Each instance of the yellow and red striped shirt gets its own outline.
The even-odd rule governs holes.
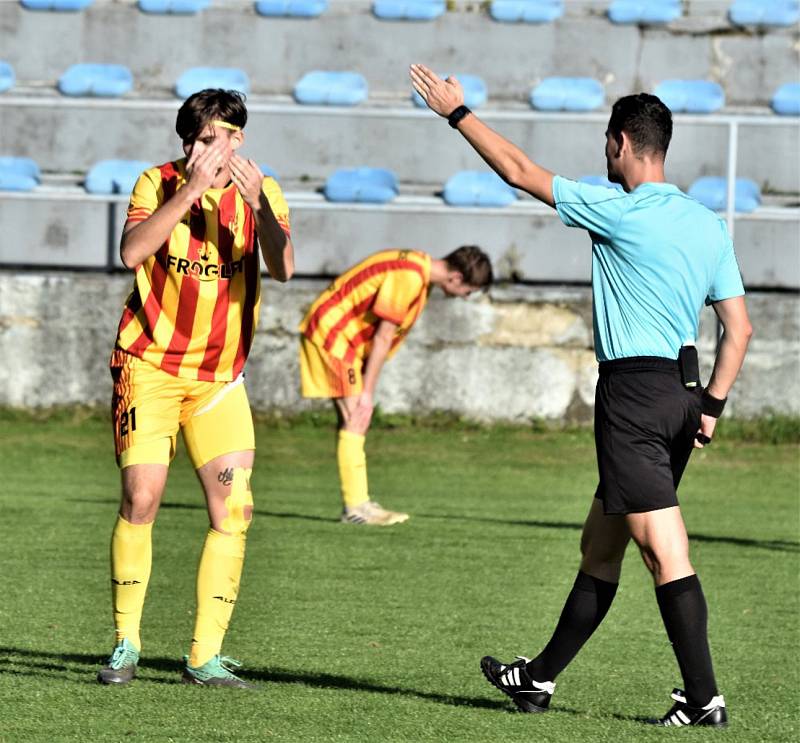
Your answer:
[[[430,281],[431,257],[421,251],[401,250],[385,250],[372,255],[343,274],[314,302],[300,326],[300,331],[314,344],[332,356],[349,363],[357,358],[362,360],[368,357],[379,322],[382,318],[398,325],[389,355],[393,355],[423,310],[427,299]]]
[[[157,252],[136,268],[133,290],[127,300],[119,326],[116,348],[141,358],[176,376],[207,381],[231,381],[242,370],[251,346],[258,318],[260,302],[260,261],[254,216],[234,184],[223,188],[206,190],[175,227],[168,239]],[[186,183],[186,159],[148,169],[140,175],[132,193],[127,214],[128,223],[143,222]],[[274,179],[264,177],[262,189],[281,227],[290,235],[289,210],[280,188]]]

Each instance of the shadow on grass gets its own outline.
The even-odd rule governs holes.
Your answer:
[[[505,519],[464,515],[422,514],[413,514],[420,518],[424,518],[461,521],[471,521],[560,530],[582,531],[583,523],[558,522],[549,521],[518,519]],[[800,553],[800,542],[785,540],[764,540],[724,536],[689,533],[690,541],[709,543],[729,544],[735,546],[760,548],[770,550]]]
[[[282,669],[254,668],[242,673],[243,677],[253,681],[282,684],[296,684],[323,689],[348,690],[414,698],[450,706],[490,709],[511,713],[515,712],[510,702],[471,697],[466,697],[429,692],[397,686],[386,686],[370,681],[338,674],[301,672]],[[105,661],[105,657],[89,654],[65,653],[53,653],[10,647],[0,647],[0,675],[49,677],[56,678],[66,673],[79,673],[86,677],[77,683],[96,684],[95,675]],[[139,666],[142,671],[154,670],[169,675],[170,679],[138,676],[135,683],[179,684],[183,665],[174,659],[147,656]],[[581,714],[575,710],[559,707],[558,711],[573,714]]]
[[[428,519],[476,522],[557,530],[582,531],[583,524],[570,522],[521,519],[507,519],[488,517],[463,515],[424,513],[415,513],[411,515],[419,519]],[[747,538],[689,533],[690,541],[705,543],[720,544],[794,553],[800,553],[800,542],[788,540],[753,539]],[[292,512],[280,512],[256,509],[254,515],[265,517],[306,520],[328,523],[339,523],[339,519]],[[162,503],[161,509],[192,510],[205,510],[205,504]],[[111,499],[70,499],[74,502],[102,504],[110,503],[117,505],[119,501]]]

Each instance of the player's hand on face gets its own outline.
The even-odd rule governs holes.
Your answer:
[[[443,117],[449,116],[453,111],[464,103],[464,96],[462,87],[458,80],[452,76],[444,80],[422,64],[411,64],[409,72],[413,86],[431,110]]]
[[[262,184],[264,176],[258,165],[252,159],[245,159],[235,153],[231,156],[230,163],[231,178],[245,201],[253,210],[258,207],[262,191]]]
[[[212,187],[214,181],[222,168],[227,165],[230,154],[229,145],[223,137],[216,137],[210,145],[200,148],[195,145],[187,162],[188,187],[193,188],[198,195]]]
[[[717,418],[702,414],[700,427],[697,433],[712,439],[717,422]],[[701,449],[712,442],[707,441],[705,445],[695,438],[693,442],[695,448]]]

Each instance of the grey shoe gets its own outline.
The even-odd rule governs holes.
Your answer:
[[[125,637],[115,648],[109,660],[108,665],[100,670],[97,675],[97,681],[102,684],[109,685],[121,685],[126,684],[134,679],[139,659],[139,650]]]
[[[384,509],[380,504],[371,499],[351,508],[345,507],[340,520],[343,523],[363,525],[386,526],[402,523],[408,520],[409,515],[401,512],[395,512]]]
[[[221,686],[246,689],[255,689],[256,686],[240,678],[233,673],[233,669],[241,668],[241,663],[231,658],[224,656],[216,655],[202,666],[195,668],[190,666],[188,662],[188,656],[184,656],[185,667],[181,682],[188,684],[211,686]]]

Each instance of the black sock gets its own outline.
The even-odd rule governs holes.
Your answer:
[[[703,707],[718,693],[714,676],[707,635],[707,607],[701,586],[696,574],[656,587],[656,596],[664,624],[678,662],[684,683],[687,702],[691,707]]]
[[[567,666],[603,620],[613,600],[618,584],[599,579],[579,571],[572,589],[566,601],[553,636],[540,654],[526,665],[526,669],[531,678],[539,682],[552,681]]]

